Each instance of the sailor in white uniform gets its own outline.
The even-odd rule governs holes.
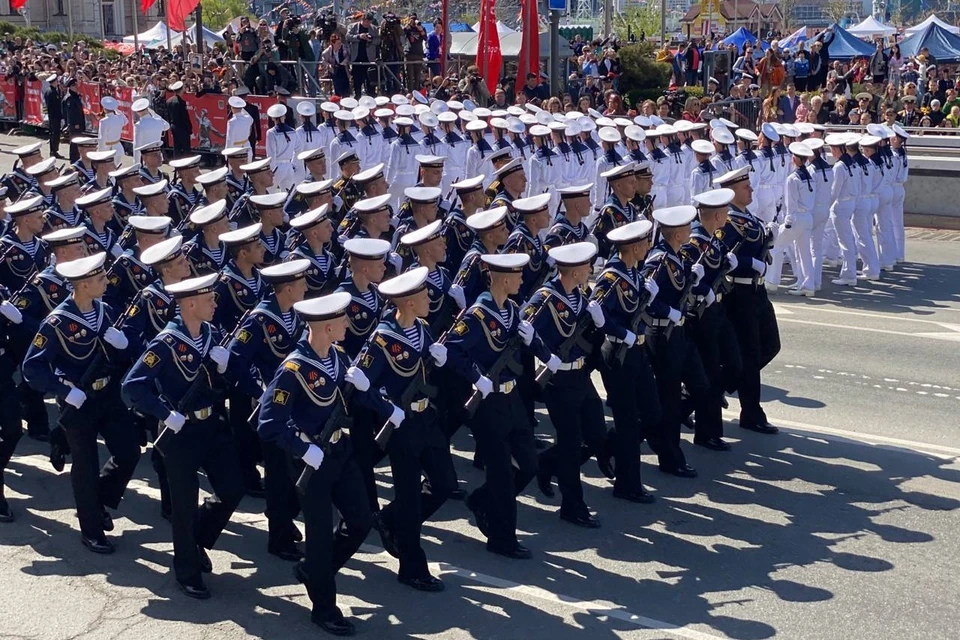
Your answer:
[[[273,181],[275,187],[282,191],[288,191],[294,187],[297,181],[293,163],[299,151],[296,133],[291,127],[284,122],[288,106],[278,103],[271,106],[267,113],[273,126],[266,133],[266,153],[270,161],[270,165],[274,174]]]
[[[115,163],[119,168],[125,153],[121,141],[122,132],[128,121],[126,115],[118,112],[119,105],[116,99],[111,96],[104,96],[101,100],[101,105],[105,111],[105,115],[100,119],[98,135],[98,150],[102,151],[112,149],[116,151]]]
[[[306,170],[304,162],[299,156],[304,153],[323,148],[325,154],[326,148],[324,144],[324,139],[314,121],[316,114],[316,108],[312,102],[304,101],[297,104],[296,110],[301,119],[301,124],[295,131],[299,147],[298,157],[295,165],[298,181],[305,179],[309,174]]]
[[[449,192],[451,185],[465,178],[466,155],[470,145],[456,130],[455,124],[459,118],[451,110],[437,115],[441,132],[441,136],[447,156],[445,163],[445,171],[442,186],[445,194]]]
[[[226,148],[242,148],[246,150],[247,162],[252,160],[253,155],[249,140],[251,131],[253,127],[253,117],[245,110],[246,102],[238,96],[232,96],[227,100],[231,111],[226,128]]]
[[[783,216],[772,252],[772,262],[765,276],[767,289],[775,292],[780,283],[784,258],[787,251],[792,246],[791,256],[795,256],[792,261],[797,281],[795,289],[787,290],[789,294],[813,297],[815,289],[815,279],[812,256],[809,249],[813,223],[813,213],[816,203],[816,190],[818,186],[805,163],[814,156],[813,152],[804,142],[792,142],[788,148],[791,155],[794,169],[788,176],[785,191]]]
[[[390,156],[385,175],[391,197],[390,203],[394,211],[398,211],[404,197],[405,190],[416,185],[418,177],[419,167],[416,157],[420,152],[421,148],[418,142],[410,133],[413,120],[407,117],[397,117],[394,122],[398,131],[398,136],[391,145]]]
[[[860,176],[855,162],[847,152],[846,145],[849,139],[858,140],[859,135],[847,133],[829,134],[825,139],[825,144],[829,146],[835,162],[833,168],[831,218],[841,250],[842,264],[839,277],[833,280],[833,284],[840,286],[855,286],[857,282],[856,278],[857,254],[856,241],[853,228],[853,220],[857,200],[860,196]]]
[[[529,161],[526,173],[528,177],[528,193],[530,197],[546,193],[550,193],[549,211],[556,211],[559,204],[559,194],[557,189],[570,185],[564,185],[564,164],[562,158],[550,146],[551,129],[543,125],[535,125],[530,129],[536,151]]]
[[[158,116],[150,107],[149,101],[143,97],[133,102],[132,107],[135,119],[133,141],[134,154],[133,159],[135,164],[140,164],[140,149],[154,143],[162,143],[166,132],[170,129],[169,123],[164,119]]]

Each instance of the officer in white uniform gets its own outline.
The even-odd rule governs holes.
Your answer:
[[[892,128],[895,135],[890,138],[894,159],[894,180],[892,204],[894,223],[894,228],[897,244],[897,263],[903,262],[905,257],[904,246],[904,225],[903,221],[905,192],[904,185],[909,175],[909,166],[905,143],[911,136],[898,124],[894,124]]]
[[[772,145],[780,140],[780,136],[770,122],[762,124],[759,142],[757,180],[750,183],[756,186],[755,201],[757,206],[754,212],[763,222],[769,224],[775,220],[777,206],[781,200],[784,181],[780,177],[780,159]]]
[[[397,127],[399,135],[391,144],[390,157],[387,165],[385,177],[388,184],[391,197],[390,203],[394,211],[398,211],[404,197],[405,190],[416,185],[418,177],[419,167],[416,157],[420,152],[421,148],[418,141],[412,136],[410,132],[413,120],[407,117],[397,117],[394,122]]]
[[[106,113],[99,123],[98,140],[98,151],[113,149],[116,151],[116,165],[120,167],[124,155],[124,151],[121,141],[123,129],[128,123],[126,115],[118,112],[119,105],[116,99],[111,96],[104,96],[101,100],[101,105]]]
[[[274,174],[273,181],[275,187],[282,191],[288,191],[294,187],[297,181],[293,163],[299,151],[296,132],[284,122],[288,106],[278,103],[271,106],[267,113],[274,126],[267,131],[266,138],[266,153],[270,161],[270,165]]]
[[[873,225],[879,202],[876,191],[881,180],[881,170],[870,160],[880,139],[869,134],[861,137],[857,142],[848,142],[848,152],[855,151],[858,143],[861,151],[854,156],[858,166],[861,185],[860,195],[856,203],[853,220],[857,243],[858,254],[862,263],[862,271],[857,277],[869,280],[878,280],[880,275],[880,262],[873,234]]]
[[[794,170],[787,178],[785,193],[783,219],[776,238],[772,255],[772,263],[766,273],[766,286],[775,292],[780,283],[785,252],[792,245],[794,249],[792,255],[796,256],[793,262],[797,283],[796,288],[787,290],[789,294],[813,297],[815,289],[812,255],[809,249],[813,223],[813,212],[816,202],[816,193],[817,185],[805,164],[807,160],[813,158],[813,152],[804,142],[792,142],[788,149],[793,158]]]
[[[528,180],[528,196],[534,196],[549,193],[551,197],[548,205],[549,211],[556,211],[559,204],[559,194],[556,189],[566,186],[563,182],[565,167],[561,156],[553,151],[550,147],[551,129],[543,125],[535,125],[530,129],[536,151],[529,161],[526,173]]]
[[[892,271],[896,262],[896,241],[892,208],[893,202],[893,186],[895,179],[894,161],[892,155],[888,154],[888,139],[895,134],[882,125],[874,123],[866,126],[868,133],[880,139],[872,158],[874,171],[880,170],[876,188],[878,203],[876,218],[877,241],[880,267],[881,271]]]
[[[304,101],[297,104],[296,110],[301,119],[301,125],[295,130],[299,148],[298,157],[295,166],[299,182],[309,176],[303,161],[299,156],[304,153],[320,149],[326,150],[324,139],[314,121],[316,114],[316,108],[312,102]]]
[[[714,189],[713,184],[714,178],[723,175],[727,171],[716,172],[711,159],[715,149],[713,144],[705,140],[694,140],[691,145],[697,163],[692,170],[688,179],[691,201],[696,205],[692,197]]]
[[[245,109],[246,103],[241,97],[231,96],[228,100],[228,104],[231,110],[231,114],[227,122],[226,133],[226,148],[242,148],[246,150],[247,162],[251,162],[253,155],[249,140],[253,122],[252,116]]]
[[[445,194],[449,194],[451,185],[458,182],[466,177],[465,169],[467,152],[470,145],[456,130],[455,124],[458,118],[452,111],[446,111],[437,115],[439,126],[441,130],[439,134],[443,142],[446,154],[445,171],[442,186]]]
[[[833,167],[823,158],[824,140],[817,138],[810,138],[804,141],[815,155],[808,165],[808,170],[814,182],[815,200],[812,218],[811,245],[809,251],[812,257],[814,281],[814,291],[820,290],[822,281],[822,273],[825,256],[825,236],[832,200]]]
[[[825,139],[825,144],[830,147],[831,153],[836,162],[833,166],[833,181],[831,189],[832,201],[830,216],[841,248],[842,264],[839,278],[832,280],[833,284],[841,286],[856,286],[856,241],[853,228],[853,218],[857,200],[860,195],[860,176],[853,160],[847,152],[846,147],[848,140],[859,140],[859,135],[848,133],[829,134]]]
[[[169,123],[150,109],[149,101],[143,97],[134,101],[132,105],[135,120],[133,141],[134,155],[134,163],[140,163],[140,149],[153,143],[162,142],[165,134],[170,128]]]

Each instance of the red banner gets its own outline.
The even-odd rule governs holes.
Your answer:
[[[539,26],[537,0],[521,0],[522,40],[518,61],[517,82],[525,81],[527,73],[536,73],[538,85],[540,77],[540,62],[539,53],[540,49],[539,38]]]
[[[98,83],[88,82],[80,82],[78,85],[86,124],[85,131],[96,134],[98,130],[99,122],[102,111],[100,102],[102,94],[101,87]]]
[[[118,111],[126,116],[127,120],[127,125],[123,128],[121,140],[128,142],[133,142],[134,124],[134,119],[132,109],[133,96],[134,90],[128,87],[118,87],[114,89],[113,96],[118,102],[119,106]]]
[[[480,9],[480,21],[476,64],[479,68],[481,76],[485,79],[490,95],[494,94],[499,80],[502,63],[502,56],[495,9],[495,0],[481,0]]]
[[[24,108],[24,122],[34,125],[42,125],[44,121],[42,92],[41,94],[42,83],[39,81],[30,81],[28,80],[24,82],[25,89]]]
[[[0,76],[0,100],[3,100],[0,104],[0,119],[7,120],[16,120],[16,111],[17,89],[16,82],[12,79],[5,79]]]
[[[271,127],[267,113],[267,109],[272,105],[276,103],[276,99],[265,96],[256,96],[246,95],[243,99],[250,104],[254,104],[258,107],[260,115],[260,119],[261,139],[259,140],[255,149],[255,155],[259,157],[266,157],[266,131]]]
[[[202,96],[188,95],[183,96],[187,105],[188,113],[192,124],[191,149],[203,151],[218,151],[224,149],[226,131],[227,111],[227,102],[228,96],[220,94],[207,94]]]

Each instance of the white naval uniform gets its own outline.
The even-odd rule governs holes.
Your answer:
[[[115,162],[118,167],[120,166],[125,153],[121,141],[122,132],[128,121],[126,115],[118,112],[109,112],[99,121],[98,142],[98,150],[102,151],[114,149],[116,153]]]
[[[736,156],[733,161],[733,169],[738,169],[746,166],[750,166],[749,178],[752,188],[755,192],[758,187],[759,167],[760,159],[752,149],[748,151],[743,151]]]
[[[661,207],[668,207],[684,205],[690,203],[689,186],[689,177],[692,170],[687,164],[684,153],[679,145],[672,145],[662,149],[667,157],[664,166],[669,173],[665,183],[664,198]]]
[[[293,163],[300,150],[296,132],[287,125],[282,123],[269,129],[266,135],[266,154],[271,159],[270,166],[274,173],[273,182],[275,187],[280,191],[288,191],[296,185],[296,173]]]
[[[140,152],[136,150],[148,144],[157,142],[161,142],[166,131],[170,129],[169,123],[155,114],[150,110],[147,115],[142,116],[135,122],[134,127],[133,145],[134,151],[133,159],[135,164],[140,162]]]
[[[853,226],[853,219],[857,201],[860,195],[861,182],[858,168],[854,166],[855,162],[845,153],[842,158],[833,166],[833,181],[831,189],[832,204],[830,215],[841,251],[842,263],[839,279],[854,283],[856,282],[856,242]]]
[[[909,164],[905,148],[893,152],[894,158],[894,171],[892,205],[892,209],[894,224],[894,230],[897,243],[897,254],[896,258],[898,262],[903,261],[905,257],[904,244],[904,212],[905,190],[904,185],[909,176]]]
[[[878,199],[878,205],[876,216],[877,240],[880,266],[884,270],[892,270],[897,258],[896,236],[894,230],[893,201],[894,165],[892,159],[878,153],[875,157],[880,162],[874,162],[873,167],[875,171],[879,170],[880,175],[877,181],[876,192]]]
[[[688,179],[690,200],[684,204],[695,204],[692,199],[696,195],[714,189],[713,182],[714,178],[723,173],[717,173],[712,162],[708,159],[695,166],[691,172]]]
[[[833,169],[824,158],[815,158],[807,167],[815,185],[815,201],[812,216],[812,226],[809,251],[812,258],[815,291],[821,288],[823,267],[825,255],[826,229],[830,217],[831,195],[831,190],[833,179]]]
[[[787,250],[792,248],[791,254],[795,257],[792,262],[799,289],[805,291],[815,291],[812,255],[809,250],[813,221],[813,212],[816,202],[816,183],[805,168],[797,168],[787,177],[784,202],[783,220],[772,251],[772,263],[767,270],[765,278],[768,286],[777,287],[780,283],[784,258]]]
[[[863,277],[867,279],[879,279],[880,271],[879,257],[873,234],[873,224],[879,202],[877,195],[877,188],[881,179],[881,171],[873,162],[864,156],[860,156],[865,162],[858,162],[855,171],[858,175],[861,184],[860,195],[856,203],[853,219],[854,230],[857,242],[857,251],[862,263]]]
[[[319,129],[312,125],[310,129],[305,129],[303,124],[295,130],[299,147],[299,153],[322,148],[326,149],[323,143],[323,138]],[[295,169],[297,176],[297,181],[301,182],[307,175],[304,161],[297,159],[295,161]]]
[[[226,132],[226,147],[246,148],[247,152],[247,162],[252,161],[252,151],[249,140],[252,128],[254,124],[252,116],[243,109],[238,113],[233,113],[227,121]]]
[[[419,164],[416,159],[416,155],[422,152],[419,143],[411,134],[401,134],[391,143],[390,156],[385,172],[385,177],[391,196],[391,203],[394,211],[398,211],[405,197],[405,188],[416,186],[419,169]]]
[[[354,135],[355,130],[348,130],[341,132],[337,132],[331,140],[327,150],[328,168],[328,176],[333,176],[339,174],[337,159],[345,152],[353,148],[357,155],[363,169],[363,161],[360,142]]]
[[[380,128],[373,124],[368,124],[359,130],[353,133],[358,142],[358,154],[361,159],[361,169],[367,169],[381,162],[382,152],[382,145],[384,141]]]
[[[593,211],[587,223],[591,226],[594,218],[603,206],[608,196],[608,183],[606,178],[602,177],[602,174],[617,166],[625,165],[629,161],[625,159],[614,149],[603,153],[596,161],[594,165],[594,174],[591,180],[594,186],[591,195],[591,202],[594,203]]]
[[[564,163],[561,156],[548,147],[544,146],[537,149],[536,153],[530,158],[527,172],[528,182],[528,195],[533,196],[545,193],[550,193],[551,197],[548,205],[551,212],[556,211],[559,204],[559,193],[557,189],[570,185],[564,185]]]
[[[493,166],[489,159],[494,150],[486,140],[482,138],[479,143],[474,143],[467,149],[465,160],[465,175],[467,178],[482,174],[484,178],[483,184],[485,189],[489,185],[493,178]]]
[[[667,191],[671,175],[673,159],[665,154],[659,147],[656,147],[647,154],[649,161],[649,165],[652,175],[651,196],[655,197],[655,206],[658,208],[667,207]]]
[[[471,176],[467,176],[465,172],[466,156],[470,144],[454,131],[442,136],[446,158],[444,165],[444,174],[442,184],[442,189],[445,194],[449,193],[453,184]]]
[[[754,199],[756,206],[754,213],[766,224],[773,222],[776,216],[776,208],[782,196],[784,182],[780,176],[780,158],[772,147],[760,147],[756,163],[757,171],[757,180],[751,182],[755,189]]]

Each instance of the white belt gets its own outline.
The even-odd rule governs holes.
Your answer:
[[[672,323],[670,319],[664,319],[652,318],[645,323],[652,327],[667,327]],[[682,326],[684,320],[682,317],[681,320],[678,324],[678,326]]]
[[[510,380],[502,384],[498,385],[494,388],[494,392],[498,392],[500,393],[507,394],[511,393],[516,386],[516,380]]]
[[[735,284],[746,284],[751,285],[764,283],[764,278],[762,277],[756,280],[752,278],[744,277],[734,277],[729,279]]]
[[[299,430],[298,435],[300,440],[307,444],[315,444],[314,440],[307,434]],[[337,429],[331,434],[330,443],[335,444],[341,439],[342,435],[342,429]]]
[[[105,388],[110,381],[110,377],[108,376],[95,380],[91,385],[91,389],[94,391],[99,391]]]
[[[115,140],[117,141],[106,142],[105,145],[108,146],[114,146],[120,143],[121,141],[119,140]]]
[[[566,363],[561,363],[558,367],[557,371],[572,371],[579,370],[583,368],[585,363],[585,357],[581,357],[576,360],[572,362]]]
[[[409,410],[415,413],[419,413],[423,412],[430,406],[430,402],[428,398],[424,398],[410,404]]]
[[[249,146],[249,138],[243,138],[243,139],[236,141],[232,142],[230,146],[234,147],[238,147]]]
[[[608,336],[608,340],[612,343],[617,344],[626,344],[626,340],[610,336]],[[637,336],[634,345],[640,345],[644,344],[645,340],[645,335],[642,334]]]

